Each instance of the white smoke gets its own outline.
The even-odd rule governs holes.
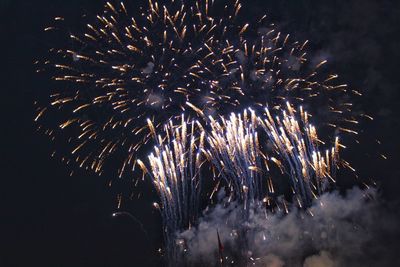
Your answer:
[[[321,251],[319,255],[314,255],[307,258],[306,259],[304,263],[304,267],[334,267],[336,266],[334,262],[331,258],[331,254],[325,251]]]
[[[244,51],[239,50],[239,51],[236,52],[235,55],[236,58],[241,65],[246,64],[248,59],[247,58],[247,57]]]
[[[284,262],[278,257],[275,255],[271,254],[266,256],[261,259],[260,260],[261,264],[266,267],[284,267]]]
[[[397,257],[386,256],[391,253],[383,244],[382,234],[398,229],[391,217],[382,210],[374,190],[363,191],[358,189],[349,190],[344,197],[336,192],[324,194],[307,212],[297,210],[293,207],[289,214],[277,213],[268,215],[264,209],[253,210],[249,213],[247,220],[243,220],[243,207],[234,203],[217,205],[209,211],[205,212],[198,226],[184,232],[179,235],[186,243],[187,253],[185,258],[189,261],[188,265],[201,266],[214,266],[219,256],[217,229],[224,248],[223,255],[227,262],[234,262],[234,258],[248,258],[243,262],[237,262],[227,266],[294,267],[317,267],[400,266]]]
[[[141,70],[143,74],[149,74],[153,73],[155,65],[153,62],[148,62],[146,66],[146,67]]]

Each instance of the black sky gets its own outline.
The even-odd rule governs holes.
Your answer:
[[[105,266],[156,266],[158,260],[156,251],[160,244],[160,224],[158,215],[152,208],[152,203],[156,200],[153,195],[126,203],[123,208],[137,218],[137,222],[128,217],[112,218],[111,214],[116,210],[116,193],[106,185],[107,180],[80,170],[70,178],[68,168],[58,161],[50,158],[52,148],[46,137],[35,132],[33,101],[47,86],[45,80],[35,74],[34,61],[42,55],[50,45],[43,32],[43,28],[56,16],[63,16],[74,22],[73,27],[79,25],[79,17],[84,13],[94,15],[102,9],[103,1],[85,0],[53,1],[1,0],[0,5],[0,28],[2,49],[1,76],[1,99],[3,110],[1,118],[1,134],[0,233],[0,267],[39,266],[43,267],[64,266]],[[362,173],[374,176],[380,185],[383,198],[391,204],[400,201],[400,156],[400,143],[398,135],[400,128],[399,110],[400,98],[399,66],[400,58],[400,9],[398,0],[334,0],[328,1],[300,0],[254,0],[245,2],[243,9],[247,17],[266,12],[282,31],[291,33],[299,40],[309,39],[315,52],[329,57],[333,67],[351,87],[361,90],[364,94],[363,100],[357,103],[361,108],[375,117],[375,123],[364,126],[366,139],[380,138],[384,143],[379,149],[390,158],[384,163],[377,163],[371,159],[360,164],[364,168]],[[360,161],[356,153],[352,153],[353,161]]]

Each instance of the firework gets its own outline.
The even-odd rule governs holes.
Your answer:
[[[157,144],[145,162],[139,160],[138,164],[151,180],[159,195],[160,203],[154,204],[161,212],[164,228],[165,245],[170,265],[181,259],[180,249],[186,245],[176,234],[197,225],[200,212],[199,203],[203,180],[200,172],[204,166],[213,170],[215,187],[213,192],[219,188],[222,180],[227,186],[231,195],[228,201],[235,201],[243,206],[245,211],[242,218],[244,224],[254,209],[265,208],[273,212],[277,209],[287,212],[290,205],[281,197],[286,192],[275,188],[275,183],[289,183],[291,192],[290,202],[304,209],[310,207],[314,200],[327,191],[335,181],[335,173],[340,164],[339,149],[341,145],[337,137],[331,148],[321,152],[320,147],[326,144],[318,137],[316,128],[310,123],[310,115],[300,107],[296,109],[287,103],[285,109],[279,111],[273,110],[274,118],[267,106],[260,115],[250,108],[238,114],[232,113],[227,119],[223,116],[216,118],[209,116],[206,129],[197,121],[187,120],[182,113],[180,124],[175,124],[171,120],[165,127],[162,135],[157,133],[151,121],[148,120],[149,128]]]
[[[164,122],[180,116],[181,112],[185,112],[188,118],[198,119],[203,124],[210,115],[225,115],[251,105],[255,109],[268,105],[275,108],[284,107],[286,100],[296,105],[304,105],[325,124],[335,130],[356,134],[352,126],[357,123],[349,98],[359,93],[348,89],[346,85],[335,83],[337,75],[329,73],[324,68],[326,61],[307,57],[307,42],[290,41],[289,35],[280,33],[273,24],[267,24],[265,15],[259,20],[247,23],[238,18],[242,6],[239,1],[228,0],[221,6],[212,0],[182,1],[173,0],[157,1],[150,0],[147,5],[131,13],[124,3],[107,3],[103,14],[97,16],[97,20],[90,21],[80,32],[68,35],[67,46],[50,49],[49,59],[45,61],[44,69],[53,75],[55,89],[42,107],[38,108],[36,120],[47,128],[46,133],[58,143],[67,143],[71,150],[62,154],[69,155],[81,167],[102,173],[105,164],[111,160],[113,170],[118,163],[119,176],[133,171],[141,146],[151,138],[147,120],[151,120],[156,131],[162,130]],[[56,18],[56,25],[45,29],[52,32],[63,28],[63,18]]]
[[[260,122],[272,145],[272,150],[279,158],[273,156],[269,157],[270,160],[287,173],[291,181],[291,188],[297,202],[300,207],[307,207],[312,204],[312,200],[316,198],[327,190],[329,183],[335,183],[334,175],[339,163],[339,149],[341,145],[338,137],[335,137],[333,146],[323,152],[320,151],[319,144],[326,144],[318,138],[316,129],[313,125],[309,123],[309,115],[300,107],[298,111],[299,115],[295,113],[297,111],[287,102],[287,110],[282,112],[282,116],[273,119],[267,107],[265,111],[266,116]],[[267,164],[267,170],[269,169]]]
[[[179,1],[149,1],[146,8],[142,8],[137,16],[131,16],[123,3],[116,5],[106,3],[104,14],[97,16],[97,20],[87,24],[82,33],[69,35],[69,47],[51,49],[49,59],[45,63],[45,69],[52,74],[57,89],[53,92],[44,108],[39,108],[36,120],[40,120],[43,125],[56,123],[47,133],[53,137],[67,136],[66,141],[72,148],[72,154],[79,166],[91,169],[100,174],[108,158],[122,162],[119,172],[121,176],[124,172],[133,168],[137,152],[150,137],[147,119],[151,120],[157,130],[162,129],[164,123],[170,119],[178,117],[183,110],[194,118],[215,109],[229,98],[218,83],[227,73],[227,67],[233,59],[230,55],[233,47],[225,39],[229,32],[234,31],[233,20],[240,8],[239,2],[226,6],[222,19],[212,17],[214,1],[208,0],[195,1],[186,5]],[[63,26],[53,26],[45,29],[52,32]],[[56,18],[56,22],[61,23],[64,18]],[[60,130],[65,131],[60,136]]]
[[[203,161],[202,152],[204,148],[204,132],[198,123],[185,121],[185,117],[182,114],[181,124],[175,126],[171,121],[165,128],[165,137],[157,136],[157,144],[154,149],[154,152],[149,155],[148,160],[150,167],[146,167],[146,164],[139,160],[138,162],[144,173],[148,173],[158,193],[161,203],[154,205],[160,208],[164,225],[164,235],[169,258],[171,260],[176,260],[175,249],[177,247],[175,234],[195,224],[199,213],[199,204],[201,184],[201,166]],[[149,121],[150,129],[155,129],[150,121]]]
[[[262,115],[257,116],[254,110],[248,108],[241,114],[232,113],[228,119],[223,118],[219,122],[210,117],[211,125],[211,131],[207,138],[209,146],[206,151],[209,159],[220,176],[224,179],[240,201],[244,202],[246,208],[250,203],[262,200],[269,202],[272,196],[282,195],[282,192],[276,192],[273,181],[279,182],[282,177],[288,177],[294,201],[298,203],[298,207],[307,207],[312,204],[312,200],[322,194],[328,188],[330,184],[335,183],[334,175],[339,163],[339,137],[334,138],[335,142],[331,148],[323,152],[318,147],[325,143],[319,139],[315,128],[309,121],[309,115],[301,107],[297,110],[287,103],[286,109],[282,110],[276,117],[272,117],[271,112],[267,106]],[[278,175],[280,179],[273,179],[272,165],[277,166],[280,171]],[[260,139],[264,140],[265,145],[261,144]]]
[[[341,84],[338,80],[338,75],[331,73],[326,67],[328,61],[323,57],[309,55],[307,49],[308,41],[300,42],[291,38],[289,34],[284,34],[277,30],[275,24],[268,24],[265,15],[260,20],[252,24],[247,24],[246,32],[235,45],[234,52],[235,61],[230,66],[230,73],[226,86],[231,89],[230,94],[230,99],[236,102],[240,107],[262,107],[267,105],[274,108],[284,108],[287,101],[297,106],[303,105],[322,122],[320,127],[327,126],[335,131],[357,134],[354,130],[354,125],[358,123],[356,114],[352,109],[352,104],[350,100],[361,94],[354,90],[350,90],[346,84]]]
[[[56,89],[37,111],[36,121],[47,127],[46,133],[58,143],[68,143],[72,157],[66,162],[75,161],[79,166],[101,174],[107,162],[114,170],[117,163],[120,177],[133,172],[136,165],[149,177],[159,196],[159,202],[153,205],[161,211],[166,251],[171,265],[178,262],[180,242],[177,238],[177,233],[198,223],[200,195],[202,191],[201,171],[203,163],[212,170],[214,186],[209,198],[224,185],[233,199],[244,206],[244,223],[249,217],[251,209],[266,206],[268,210],[288,210],[287,200],[305,209],[335,182],[335,173],[341,164],[351,169],[351,165],[339,158],[339,133],[357,134],[354,127],[358,122],[349,99],[360,94],[337,81],[338,76],[325,69],[327,60],[308,56],[306,47],[308,42],[291,41],[290,37],[278,31],[274,25],[266,23],[266,16],[253,22],[243,22],[239,19],[240,1],[227,0],[221,11],[213,0],[180,1],[176,0],[149,0],[147,5],[132,12],[122,2],[118,4],[106,3],[104,13],[88,23],[80,32],[68,35],[67,46],[51,48],[43,69],[51,74]],[[143,161],[136,159],[143,155],[142,145],[152,141],[155,146],[153,152]],[[45,30],[58,33],[63,27],[64,18],[55,18],[55,25]],[[318,129],[310,123],[311,117],[302,107],[314,114]],[[322,141],[316,133],[322,129],[329,139]],[[290,192],[281,187],[286,183]]]
[[[257,130],[258,124],[258,118],[253,110],[244,110],[244,116],[233,114],[227,120],[223,118],[219,122],[210,117],[211,133],[206,137],[210,147],[207,151],[208,157],[223,178],[229,185],[240,199],[247,203],[248,200],[253,201],[260,197],[262,194],[261,164],[261,154],[259,143]]]

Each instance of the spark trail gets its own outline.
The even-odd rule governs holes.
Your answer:
[[[232,198],[242,204],[247,211],[252,207],[264,205],[273,212],[277,209],[288,212],[287,200],[280,198],[286,192],[279,186],[283,182],[289,184],[289,201],[304,209],[335,183],[335,172],[341,165],[353,170],[350,164],[339,158],[339,149],[344,147],[337,136],[346,134],[357,135],[358,116],[350,100],[361,94],[339,82],[337,75],[330,72],[325,59],[315,59],[307,50],[308,41],[300,42],[277,30],[276,26],[267,22],[267,16],[251,21],[241,16],[242,5],[239,0],[223,0],[220,4],[210,0],[183,1],[173,0],[149,0],[145,6],[133,9],[122,3],[106,2],[103,13],[89,20],[82,29],[72,33],[64,30],[64,18],[56,17],[53,26],[44,29],[53,34],[64,33],[65,43],[49,50],[48,58],[37,69],[51,75],[54,88],[39,105],[35,119],[57,145],[67,162],[76,162],[77,166],[102,174],[108,165],[112,170],[118,169],[118,176],[131,175],[137,165],[150,177],[161,201],[156,204],[162,215],[166,247],[171,264],[179,260],[176,233],[197,224],[202,181],[201,170],[204,164],[213,171],[215,186],[209,198],[223,185],[229,189]],[[145,144],[153,142],[154,150],[144,161]],[[313,114],[318,128],[310,123],[311,116],[303,110],[302,106]],[[322,141],[317,134],[317,130],[327,137]]]
[[[187,229],[197,222],[199,212],[199,205],[201,186],[201,166],[203,162],[202,151],[204,148],[204,132],[199,124],[194,122],[188,123],[182,114],[181,124],[175,126],[171,121],[165,128],[165,136],[157,135],[157,143],[153,152],[148,157],[149,167],[139,159],[138,163],[142,170],[150,176],[152,182],[158,193],[160,200],[160,204],[155,204],[161,212],[164,228],[164,236],[169,260],[171,265],[178,260],[176,238],[176,234],[183,229]],[[149,120],[150,130],[154,128]]]
[[[144,162],[139,159],[138,164],[154,185],[160,198],[160,204],[155,204],[161,213],[164,227],[165,246],[170,264],[175,264],[183,259],[181,252],[185,245],[183,240],[178,238],[177,233],[196,226],[200,215],[199,202],[201,193],[208,194],[208,189],[201,186],[206,182],[211,182],[211,177],[206,181],[200,176],[202,168],[212,168],[215,186],[213,192],[220,188],[223,180],[231,195],[229,202],[234,201],[243,205],[244,211],[241,219],[245,224],[253,210],[263,209],[269,212],[280,210],[288,213],[291,205],[305,210],[310,207],[315,200],[335,184],[335,173],[340,164],[339,151],[339,138],[335,138],[335,142],[332,147],[322,152],[319,147],[325,144],[319,139],[316,129],[310,122],[309,114],[301,108],[296,109],[287,102],[286,109],[272,112],[277,116],[272,116],[268,106],[259,116],[253,109],[247,109],[240,113],[232,113],[227,119],[222,116],[218,118],[208,117],[208,123],[205,129],[199,122],[185,120],[185,115],[181,115],[181,123],[176,125],[171,120],[166,127],[163,134],[157,134],[150,120],[149,127],[157,143],[153,151]],[[281,189],[276,189],[274,184],[289,183],[291,193],[288,200],[282,199],[286,192]]]
[[[55,18],[54,25],[45,29],[57,39],[65,40],[64,44],[60,44],[49,50],[48,58],[38,65],[38,71],[43,71],[52,77],[54,89],[49,95],[38,103],[36,120],[57,145],[56,150],[70,162],[76,162],[77,166],[102,174],[107,165],[112,169],[118,169],[119,177],[132,174],[138,155],[142,152],[141,147],[151,139],[147,119],[151,120],[156,131],[161,130],[166,121],[179,117],[182,112],[204,124],[208,116],[226,115],[235,110],[250,106],[255,108],[260,106],[281,107],[288,101],[297,106],[303,105],[323,122],[319,126],[346,133],[357,134],[354,130],[357,120],[349,100],[359,93],[336,81],[338,76],[329,72],[325,58],[317,61],[307,53],[308,41],[302,42],[291,40],[290,36],[279,32],[274,25],[267,22],[267,16],[248,22],[241,14],[242,5],[240,1],[226,0],[216,3],[212,0],[183,1],[171,0],[149,1],[142,7],[130,8],[122,2],[117,4],[107,2],[103,13],[93,18],[88,17],[86,25],[75,33],[65,30],[65,19],[60,17]]]
[[[49,128],[47,132],[52,138],[58,138],[60,143],[67,142],[72,148],[70,154],[80,167],[91,169],[97,173],[101,173],[107,160],[120,161],[119,176],[135,167],[135,159],[142,145],[148,141],[150,137],[147,119],[151,120],[157,130],[162,129],[165,122],[180,115],[183,110],[195,117],[199,116],[197,107],[201,107],[204,113],[225,103],[229,96],[219,84],[229,71],[228,67],[232,62],[233,46],[226,40],[231,31],[237,31],[232,20],[240,9],[240,3],[235,3],[226,7],[221,18],[215,18],[211,13],[215,1],[203,0],[184,4],[180,1],[170,1],[148,1],[148,5],[140,10],[136,17],[131,16],[124,4],[114,5],[108,2],[103,14],[97,16],[97,20],[88,23],[81,34],[68,34],[70,47],[49,49],[49,58],[42,69],[52,75],[56,88],[46,100],[44,107],[38,109],[36,121]],[[64,18],[55,18],[56,25],[45,29],[51,32],[59,32]]]
[[[252,203],[262,200],[270,204],[271,197],[283,194],[274,189],[274,181],[278,183],[282,179],[289,179],[290,187],[294,201],[298,203],[298,206],[307,208],[313,200],[326,191],[330,184],[335,183],[334,174],[339,165],[339,138],[334,138],[335,142],[331,148],[324,151],[320,150],[319,146],[325,143],[318,138],[316,128],[310,123],[308,113],[303,111],[302,106],[297,111],[288,102],[285,110],[280,111],[273,117],[269,108],[265,108],[263,114],[259,115],[252,109],[247,109],[241,114],[232,113],[228,119],[222,118],[218,121],[210,117],[211,125],[211,131],[207,136],[208,145],[207,154],[217,172],[228,184],[238,199],[245,203],[245,207]],[[271,166],[276,166],[281,171],[275,175],[271,170]],[[276,175],[280,178],[272,178]]]

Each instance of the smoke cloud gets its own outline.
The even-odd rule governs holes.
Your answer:
[[[375,190],[363,191],[359,189],[352,189],[341,195],[337,192],[327,193],[321,196],[307,212],[297,210],[293,208],[287,215],[283,211],[272,214],[267,214],[264,209],[254,209],[250,211],[244,211],[242,206],[235,203],[222,203],[204,212],[203,216],[198,226],[179,234],[179,237],[185,241],[186,251],[186,258],[191,266],[221,266],[216,264],[221,256],[225,259],[223,266],[300,267],[313,267],[400,266],[400,262],[396,254],[393,242],[397,242],[398,238],[397,229],[394,218],[390,214],[389,209],[380,202]],[[219,250],[217,230],[224,248]],[[244,220],[244,213],[248,219]]]

